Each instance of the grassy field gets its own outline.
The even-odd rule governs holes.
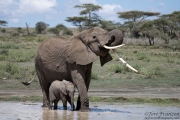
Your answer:
[[[165,45],[161,43],[156,44],[152,46],[147,45],[143,40],[139,40],[139,43],[133,44],[131,42],[123,47],[119,48],[118,51],[123,58],[131,65],[139,71],[138,74],[133,72],[124,66],[117,58],[111,50],[110,54],[113,56],[113,60],[101,67],[99,61],[94,62],[92,72],[92,79],[90,89],[105,89],[111,90],[125,88],[133,88],[137,89],[147,87],[180,87],[180,49],[174,50],[173,48],[173,44],[178,43],[175,39],[171,44],[171,41],[169,45]],[[0,40],[0,89],[2,90],[9,89],[13,90],[14,89],[40,89],[37,77],[35,82],[34,82],[29,86],[25,86],[21,84],[22,81],[26,81],[31,80],[35,72],[34,65],[34,55],[37,48],[40,43],[44,40],[53,36],[47,35],[23,36],[18,36],[2,35],[1,33]],[[127,39],[125,39],[125,43],[127,43]],[[133,41],[133,39],[130,40]]]

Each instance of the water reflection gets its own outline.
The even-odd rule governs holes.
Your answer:
[[[95,107],[96,108],[90,108],[91,111],[89,112],[72,111],[71,112],[71,107],[69,106],[68,105],[67,110],[63,110],[63,107],[62,106],[58,106],[58,109],[56,110],[43,109],[42,119],[45,120],[53,120],[51,119],[56,120],[84,120],[95,119],[99,116],[100,118],[104,118],[103,117],[102,115],[104,114],[108,115],[106,114],[112,115],[114,113],[128,113],[128,114],[132,112],[124,111],[122,111],[114,109],[103,109]],[[89,115],[90,113],[90,117]]]
[[[72,111],[60,110],[56,109],[58,110],[53,110],[43,109],[42,119],[45,120],[74,120],[74,112]]]
[[[134,119],[137,120],[146,118],[145,114],[154,111],[157,113],[162,113],[160,112],[166,113],[170,113],[168,112],[174,113],[178,113],[176,112],[180,111],[180,107],[170,106],[162,107],[164,106],[157,106],[137,105],[125,105],[117,104],[109,105],[102,103],[95,103],[91,104],[91,112],[87,112],[71,111],[71,107],[69,106],[68,105],[68,110],[63,110],[62,104],[60,104],[57,110],[42,109],[41,107],[40,107],[42,103],[37,103],[27,102],[23,103],[15,102],[5,102],[1,101],[0,104],[1,109],[0,110],[0,120],[51,120],[100,120],[115,120],[113,119],[120,120],[130,120]]]
[[[91,112],[110,112],[119,113],[117,112],[122,113],[132,113],[127,111],[123,111],[112,109],[103,109],[95,108],[91,108]]]

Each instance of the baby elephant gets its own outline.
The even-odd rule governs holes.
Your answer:
[[[71,106],[71,109],[73,112],[74,108],[74,96],[75,88],[73,83],[65,80],[62,81],[56,80],[53,82],[52,83],[49,89],[49,96],[50,100],[49,109],[52,109],[52,105],[54,102],[54,109],[57,109],[57,105],[59,100],[61,99],[63,103],[63,106],[64,110],[67,110],[67,101],[69,102]]]

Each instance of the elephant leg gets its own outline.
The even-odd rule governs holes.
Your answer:
[[[62,99],[63,105],[63,109],[66,110],[67,110],[67,99],[62,98],[64,99]]]
[[[50,101],[49,106],[50,111],[52,108],[53,101]]]
[[[77,101],[76,110],[80,110],[81,106],[80,95],[79,93]]]
[[[71,111],[74,111],[75,106],[74,105],[74,96],[68,96],[67,99],[69,103],[71,106]]]
[[[55,100],[54,103],[54,109],[57,109],[58,107],[58,100]]]
[[[49,97],[49,90],[50,84],[48,84],[43,75],[43,72],[38,69],[36,69],[37,74],[40,84],[40,85],[42,89],[43,97],[43,103],[42,107],[48,107],[49,105],[49,100],[50,102]]]
[[[87,90],[88,91],[91,79],[91,72],[93,63],[87,65],[88,68],[85,74],[85,82]]]
[[[85,76],[85,82],[87,90],[88,91],[90,83],[91,77],[91,72],[93,63],[92,63],[88,65],[87,66],[88,70],[86,71]],[[79,110],[81,106],[80,95],[78,95],[77,104],[76,110]]]
[[[77,102],[77,106],[76,110],[80,109],[78,110],[82,111],[90,111],[89,106],[89,101],[87,93],[87,89],[85,81],[85,76],[86,66],[71,64],[70,63],[71,74],[73,81],[78,90],[79,94],[78,100]],[[80,103],[80,107],[79,105]]]

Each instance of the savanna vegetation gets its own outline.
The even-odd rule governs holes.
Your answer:
[[[27,22],[25,27],[12,28],[4,27],[8,24],[5,20],[0,20],[0,84],[0,89],[40,89],[37,77],[35,82],[33,82],[31,86],[25,86],[20,83],[23,81],[27,81],[33,78],[35,72],[34,65],[34,55],[37,48],[40,43],[49,37],[61,35],[67,38],[80,31],[97,26],[107,30],[118,29],[124,31],[125,37],[124,42],[126,45],[117,50],[126,61],[139,71],[139,73],[134,73],[123,65],[112,52],[113,60],[102,67],[101,67],[98,59],[93,65],[92,74],[92,81],[89,89],[104,89],[109,90],[123,88],[135,88],[135,89],[147,87],[180,87],[180,20],[180,11],[175,11],[170,14],[162,15],[158,13],[139,11],[118,12],[117,17],[124,20],[124,23],[117,23],[113,21],[108,21],[100,17],[96,12],[101,9],[101,6],[90,4],[84,4],[80,5],[76,5],[74,9],[80,9],[80,16],[67,17],[66,21],[70,22],[78,28],[68,28],[62,24],[57,24],[57,26],[49,28],[47,23],[38,21],[34,28],[29,28]],[[152,17],[153,15],[154,19],[146,19]]]

